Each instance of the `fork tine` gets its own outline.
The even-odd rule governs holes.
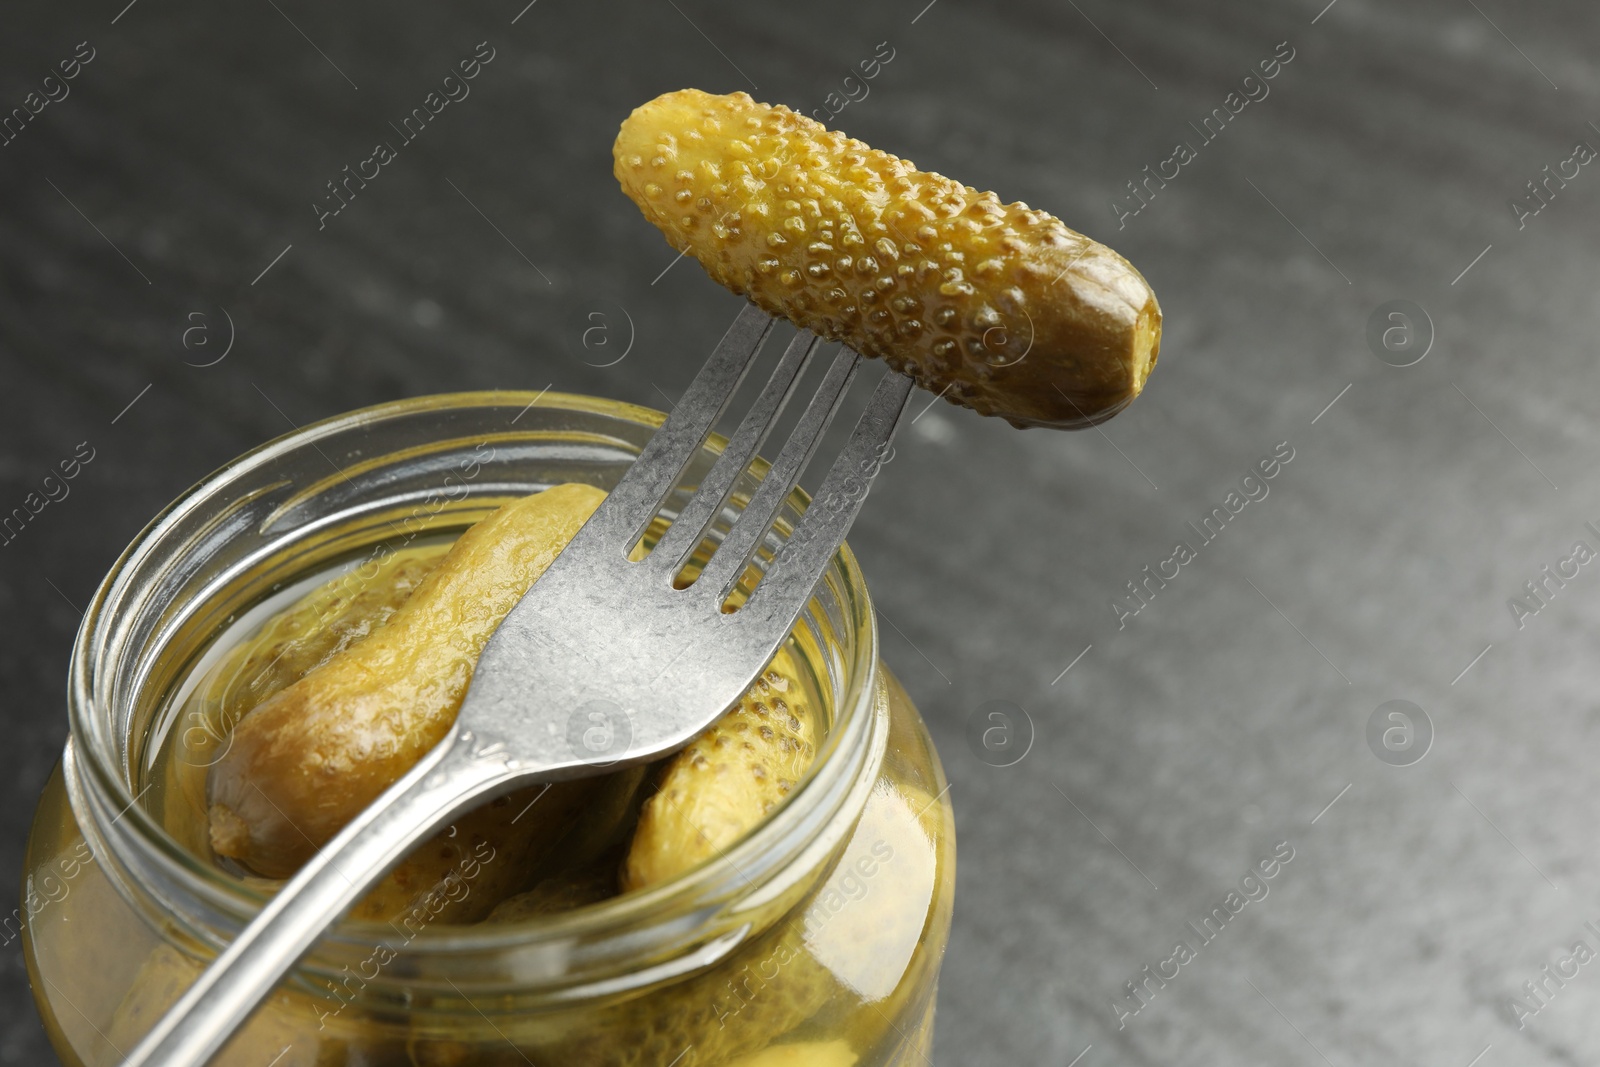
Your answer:
[[[883,464],[906,403],[915,383],[902,373],[890,373],[880,382],[857,423],[849,441],[836,460],[814,498],[773,560],[742,610],[763,610],[767,602],[779,608],[809,598],[827,565],[843,541]]]
[[[744,378],[775,320],[753,304],[745,305],[671,413],[580,533],[584,542],[598,541],[620,546],[621,552],[628,552],[658,512],[664,500],[711,431]]]
[[[791,435],[735,523],[695,582],[695,586],[721,590],[718,601],[726,598],[726,588],[736,583],[795,485],[837,410],[857,370],[862,357],[848,348],[842,348],[834,360]]]
[[[692,499],[687,503],[652,552],[652,559],[675,575],[689,555],[694,552],[714,518],[721,512],[739,476],[765,441],[792,394],[799,377],[822,341],[808,330],[801,330],[790,342],[777,366],[736,432],[701,483]]]

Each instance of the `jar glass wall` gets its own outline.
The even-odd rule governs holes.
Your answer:
[[[574,910],[495,925],[347,920],[329,934],[215,1062],[240,1065],[631,1064],[647,1067],[894,1065],[922,1062],[928,1051],[938,970],[950,924],[955,841],[941,770],[917,711],[877,656],[872,607],[848,549],[837,556],[789,646],[827,714],[813,769],[776,813],[722,855],[667,883]],[[22,936],[38,1004],[57,1051],[67,1064],[115,1064],[261,904],[266,887],[228,874],[182,847],[159,817],[169,747],[187,726],[179,717],[181,690],[228,630],[315,577],[338,575],[397,547],[450,537],[507,499],[566,481],[611,486],[660,422],[660,414],[593,398],[497,392],[422,398],[340,416],[261,447],[191,490],[141,534],[98,591],[78,639],[69,694],[73,737],[38,806],[26,863]],[[687,474],[692,486],[724,443],[715,437]],[[797,492],[783,523],[806,506]]]

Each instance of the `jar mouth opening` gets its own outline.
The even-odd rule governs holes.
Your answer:
[[[439,493],[443,455],[469,442],[491,441],[508,460],[473,485],[461,504],[477,507],[544,487],[540,472],[587,475],[593,483],[623,470],[666,416],[650,408],[575,394],[498,391],[425,396],[372,406],[322,420],[258,446],[191,487],[153,519],[118,558],[95,594],[78,632],[69,673],[69,740],[64,764],[73,811],[96,851],[109,850],[114,884],[148,920],[216,949],[270,898],[185,848],[141,802],[140,775],[147,769],[151,707],[167,686],[159,663],[171,647],[213,636],[252,567],[309,557],[305,546],[348,521]],[[658,885],[569,912],[509,924],[425,927],[406,941],[405,954],[424,958],[514,948],[565,950],[612,937],[620,948],[650,930],[683,946],[711,944],[703,919],[752,913],[783,889],[785,868],[822,845],[852,804],[861,804],[882,760],[887,727],[874,708],[878,637],[873,609],[856,559],[845,544],[836,554],[800,624],[823,653],[822,680],[831,685],[832,714],[810,769],[784,804],[720,856]],[[346,919],[328,931],[302,969],[318,974],[394,932],[389,924]],[[447,528],[471,512],[453,502],[427,516],[431,529]],[[793,523],[810,499],[796,488],[779,521]],[[714,433],[695,462],[714,460],[728,442]],[[758,480],[766,466],[758,459],[745,479]]]

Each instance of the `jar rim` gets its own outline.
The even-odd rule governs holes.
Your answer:
[[[500,390],[426,395],[365,407],[312,423],[257,446],[191,486],[151,520],[116,560],[93,596],[74,643],[68,687],[69,737],[63,762],[70,802],[81,828],[98,852],[104,847],[156,874],[164,891],[187,896],[181,903],[193,911],[184,933],[217,949],[270,898],[189,851],[141,803],[133,751],[136,716],[126,715],[127,735],[120,735],[117,702],[138,694],[109,694],[106,689],[133,655],[153,662],[164,653],[176,624],[170,620],[153,647],[131,646],[125,623],[128,613],[155,611],[145,571],[193,543],[198,528],[210,531],[289,482],[272,479],[273,466],[293,452],[408,418],[486,409],[529,411],[577,413],[631,425],[648,436],[667,417],[660,411],[624,402],[569,393]],[[679,944],[705,946],[688,931],[694,917],[748,908],[764,893],[745,876],[745,870],[770,870],[825,845],[841,813],[859,812],[882,763],[888,725],[874,703],[878,656],[877,620],[856,559],[846,543],[836,553],[823,580],[841,592],[853,636],[840,665],[845,687],[833,700],[833,719],[809,770],[786,802],[721,855],[659,885],[568,912],[516,923],[426,927],[405,942],[406,955],[423,958],[604,941],[608,933],[625,940],[653,927],[677,923]],[[329,972],[352,949],[366,950],[390,924],[345,919],[329,930],[300,970],[313,976]],[[124,897],[151,887],[111,878]],[[727,439],[714,433],[704,447],[719,454]],[[810,499],[797,487],[790,503],[799,512]],[[254,494],[237,492],[255,480]]]

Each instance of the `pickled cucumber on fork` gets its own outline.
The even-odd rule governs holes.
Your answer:
[[[883,360],[933,393],[1018,426],[1077,428],[1111,417],[1140,393],[1159,353],[1162,316],[1151,286],[1125,258],[1047,214],[962,184],[845,136],[785,107],[760,104],[743,92],[718,96],[687,88],[658,97],[635,110],[623,123],[614,144],[614,172],[623,189],[674,248],[694,255],[713,278],[769,312]]]
[[[209,834],[212,850],[265,877],[285,878],[433,748],[451,728],[481,652],[495,628],[598,506],[605,493],[591,486],[566,484],[508,503],[464,532],[436,567],[382,626],[248,712],[235,727],[225,754],[210,768],[207,785]]]

